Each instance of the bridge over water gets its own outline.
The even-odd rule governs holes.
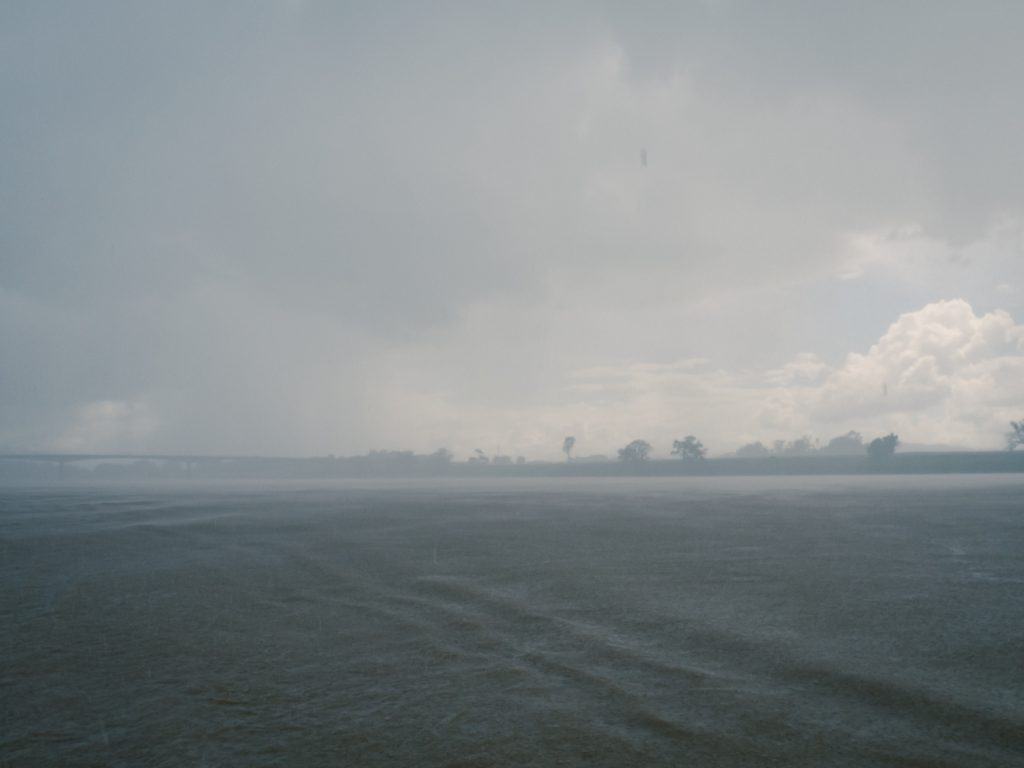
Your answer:
[[[186,454],[116,453],[51,453],[32,452],[28,453],[0,453],[0,461],[23,462],[35,462],[55,465],[59,470],[63,470],[64,466],[75,463],[113,461],[154,461],[181,464],[189,473],[198,465],[207,465],[225,462],[254,461],[258,462],[295,461],[296,459],[285,459],[277,457],[230,455]]]

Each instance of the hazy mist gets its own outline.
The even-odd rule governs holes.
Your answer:
[[[0,18],[0,450],[237,452],[298,455],[447,447],[462,457],[475,449],[558,459],[565,435],[576,436],[576,454],[609,453],[638,437],[665,453],[673,438],[696,434],[713,453],[780,436],[897,433],[906,442],[999,448],[1009,420],[1024,416],[1024,52],[1024,5],[1012,3],[691,3],[670,11],[656,4],[338,4],[295,1],[272,3],[6,3]]]

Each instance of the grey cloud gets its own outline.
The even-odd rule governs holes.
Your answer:
[[[834,364],[850,349],[877,338],[896,315],[942,297],[949,282],[965,284],[965,298],[986,310],[1010,301],[1020,278],[1009,242],[995,240],[976,285],[941,276],[948,267],[916,266],[914,282],[876,259],[853,280],[838,280],[850,260],[849,239],[911,224],[953,251],[987,240],[995,220],[1018,221],[1024,213],[1019,130],[1024,106],[1011,96],[1024,69],[1015,36],[1024,12],[1010,4],[859,4],[845,7],[754,3],[509,5],[276,3],[147,5],[112,3],[14,5],[0,10],[0,129],[0,367],[0,438],[7,446],[45,447],[65,437],[85,445],[84,426],[142,447],[295,452],[363,450],[391,439],[390,417],[414,402],[449,402],[475,417],[408,425],[422,442],[476,441],[490,410],[564,407],[571,370],[706,357],[721,367],[779,367],[798,353],[812,351]],[[129,417],[146,428],[96,426]],[[649,150],[648,168],[639,167],[639,147]]]

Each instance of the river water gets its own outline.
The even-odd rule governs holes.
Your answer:
[[[1024,477],[936,477],[569,479],[464,482],[267,483],[0,487],[0,766],[625,766],[1024,766]]]

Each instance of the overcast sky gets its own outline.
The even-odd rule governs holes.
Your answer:
[[[1024,2],[815,2],[581,3],[322,3],[292,2],[4,2],[0,17],[0,450],[177,451],[306,455],[397,448],[559,456],[563,435],[577,436],[577,454],[606,453],[637,437],[666,455],[672,439],[694,432],[717,454],[753,440],[897,431],[904,441],[999,448],[1009,420],[1024,414]]]

